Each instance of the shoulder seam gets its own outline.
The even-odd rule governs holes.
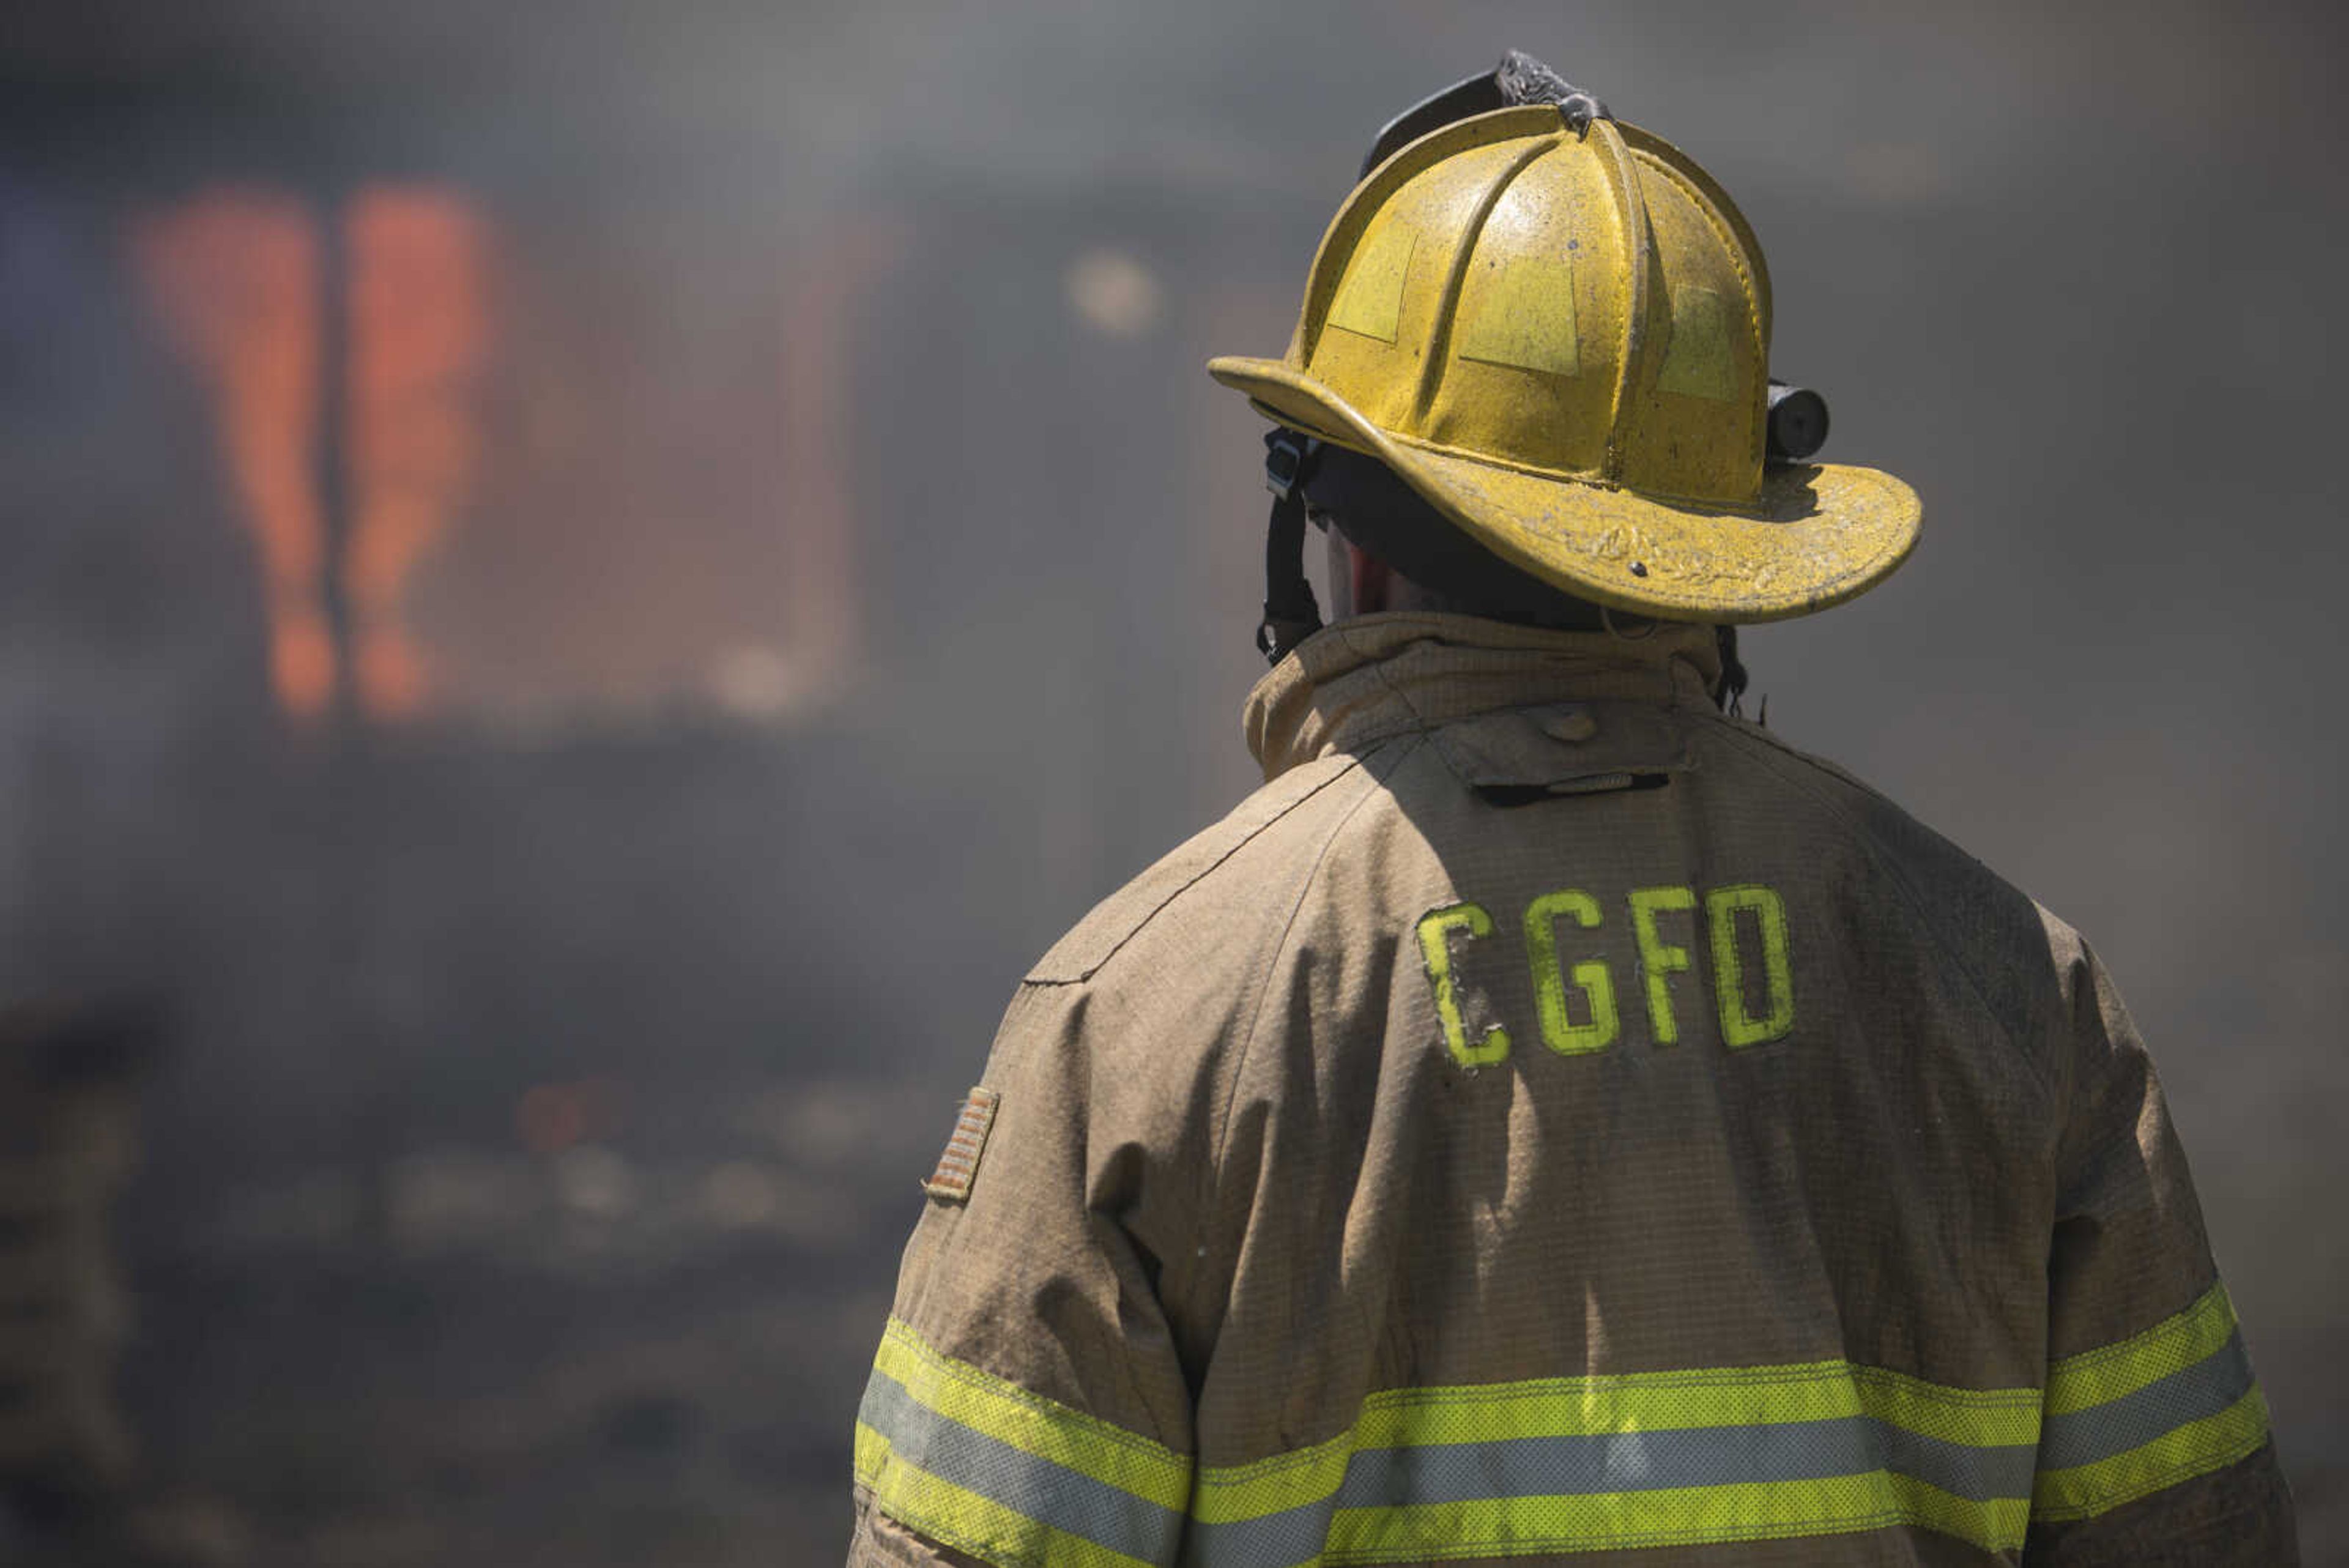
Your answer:
[[[2052,1107],[2063,1105],[2061,1086],[2052,1079],[2047,1067],[2011,1032],[1992,1001],[1983,979],[1969,958],[1950,941],[1941,921],[1903,869],[1879,842],[1877,834],[1798,770],[1786,767],[1773,753],[1825,773],[1877,799],[1885,799],[1878,791],[1844,770],[1814,758],[1774,737],[1758,736],[1735,724],[1714,719],[1720,732],[1754,751],[1763,763],[1848,827],[1873,864],[1884,872],[1925,926],[1984,1011],[2040,1086]],[[2012,886],[1968,855],[1967,860],[2003,886]]]
[[[1220,1188],[1233,1106],[1261,1030],[1276,975],[1293,938],[1296,924],[1331,851],[1351,819],[1379,793],[1374,789],[1366,792],[1334,822],[1316,852],[1310,869],[1300,884],[1268,961],[1258,975],[1258,992],[1218,1114],[1205,1169],[1209,1179]],[[1385,771],[1372,773],[1373,784],[1382,784],[1429,742],[1423,730],[1399,752]],[[1202,1204],[1201,1214],[1212,1212],[1212,1204]]]
[[[1138,919],[1104,951],[1080,972],[1066,975],[1042,976],[1032,971],[1022,978],[1020,985],[1044,988],[1087,984],[1137,936],[1175,901],[1226,864],[1250,843],[1329,788],[1361,770],[1364,760],[1359,755],[1349,758],[1349,766],[1339,769],[1242,835],[1197,872],[1169,891]]]

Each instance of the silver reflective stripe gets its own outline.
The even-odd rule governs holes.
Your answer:
[[[2242,1398],[2254,1387],[2254,1377],[2239,1330],[2209,1356],[2115,1400],[2045,1418],[2039,1452],[2041,1469],[2062,1469],[2100,1461],[2151,1442],[2191,1422],[2219,1414]]]
[[[1316,1561],[1324,1549],[1336,1503],[1334,1497],[1250,1521],[1216,1523],[1193,1522],[1180,1559],[1181,1568],[1286,1568]]]
[[[1021,1516],[1147,1563],[1171,1563],[1182,1535],[1184,1517],[1160,1505],[977,1431],[923,1406],[900,1383],[876,1368],[869,1380],[858,1418],[888,1439],[893,1453],[935,1477],[979,1494]]]
[[[1974,1502],[2026,1499],[2031,1491],[2037,1451],[2031,1446],[1972,1447],[1925,1437],[1870,1417],[1858,1416],[1808,1422],[1525,1438],[1356,1451],[1334,1496],[1248,1521],[1195,1526],[1185,1563],[1265,1567],[1309,1562],[1322,1548],[1335,1510],[1389,1509],[1499,1498],[1577,1496],[1745,1483],[1799,1481],[1892,1471]]]

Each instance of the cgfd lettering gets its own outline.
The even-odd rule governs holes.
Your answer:
[[[1710,959],[1721,1039],[1730,1048],[1740,1049],[1784,1038],[1793,1028],[1795,1012],[1788,927],[1784,902],[1775,890],[1756,883],[1713,888],[1703,897],[1702,925]],[[1602,926],[1602,906],[1589,892],[1570,888],[1541,894],[1525,910],[1523,927],[1542,1041],[1553,1052],[1569,1056],[1603,1051],[1620,1034],[1620,1007],[1613,978],[1603,959],[1561,957],[1561,947]],[[1632,889],[1626,899],[1641,984],[1635,1004],[1644,1003],[1651,1036],[1658,1045],[1673,1045],[1682,1038],[1672,978],[1691,967],[1698,899],[1690,888],[1669,886]],[[1506,1060],[1512,1042],[1509,1029],[1495,1023],[1473,1041],[1463,1016],[1452,964],[1455,944],[1490,939],[1497,929],[1491,913],[1473,901],[1430,910],[1415,928],[1447,1050],[1463,1067],[1481,1067]],[[1762,1011],[1750,1011],[1741,926],[1756,933]]]

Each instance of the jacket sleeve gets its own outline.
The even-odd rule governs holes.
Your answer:
[[[1162,1254],[1188,1236],[1181,1113],[1161,1103],[1170,1051],[1152,1051],[1145,1064],[1095,1049],[1084,988],[1030,984],[1015,999],[985,1073],[992,1110],[965,1114],[948,1157],[970,1172],[967,1194],[928,1186],[855,1428],[856,1527],[851,1568],[941,1564],[1172,1563],[1178,1550],[1192,1480],[1191,1397],[1158,1295]]]
[[[2058,1199],[2049,1266],[2049,1357],[2026,1562],[2033,1568],[2154,1568],[2171,1563],[2199,1568],[2276,1568],[2299,1562],[2292,1505],[2270,1435],[2268,1417],[2228,1295],[2212,1262],[2197,1199],[2153,1067],[2106,973],[2075,935],[2050,922],[2070,1009],[2067,1111],[2056,1148]]]

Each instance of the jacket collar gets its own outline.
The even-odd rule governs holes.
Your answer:
[[[1658,622],[1652,633],[1630,640],[1610,634],[1553,631],[1456,615],[1399,610],[1350,618],[1316,632],[1252,689],[1244,710],[1247,742],[1268,781],[1307,761],[1495,710],[1572,699],[1626,698],[1709,707],[1721,670],[1713,627]]]

